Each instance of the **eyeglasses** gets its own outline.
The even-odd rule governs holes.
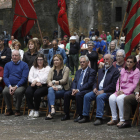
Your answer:
[[[118,58],[123,58],[123,56],[115,56]]]
[[[45,59],[37,59],[37,61],[43,61]]]
[[[83,63],[87,62],[85,61],[80,61],[80,64]]]
[[[53,46],[57,46],[57,44],[52,44]]]

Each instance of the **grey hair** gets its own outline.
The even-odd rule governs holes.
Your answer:
[[[83,55],[79,57],[79,61],[82,59],[80,58],[85,58],[87,62],[89,62],[89,58],[85,55]]]
[[[116,53],[116,56],[118,52],[121,52],[125,58],[125,51],[123,49],[119,49]]]
[[[88,41],[87,45],[89,44],[93,44],[91,45],[94,46],[94,42],[92,41]]]
[[[19,56],[21,56],[19,51],[17,50],[13,50],[12,53],[13,55],[13,52],[18,52]]]
[[[115,41],[111,41],[108,48],[110,51],[111,43],[114,43],[115,45],[115,50],[117,47],[117,45]]]
[[[104,56],[105,58],[105,55],[110,55],[110,57],[112,60],[113,62],[114,60],[114,56],[110,54],[105,54]]]

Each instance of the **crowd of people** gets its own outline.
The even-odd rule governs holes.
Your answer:
[[[77,117],[73,122],[84,123],[90,121],[89,116],[91,103],[94,99],[97,105],[96,112],[96,119],[94,123],[95,126],[103,124],[104,106],[109,101],[112,117],[112,119],[106,125],[116,125],[120,128],[130,127],[131,125],[130,121],[131,109],[135,110],[138,102],[140,102],[139,90],[140,68],[140,59],[139,44],[136,50],[138,56],[128,56],[125,62],[125,50],[124,52],[125,37],[123,33],[119,44],[119,38],[120,32],[117,26],[114,35],[114,41],[113,38],[108,31],[107,36],[103,30],[101,36],[97,28],[94,32],[93,27],[89,33],[89,37],[85,37],[82,32],[80,38],[76,32],[69,39],[66,34],[63,39],[59,38],[50,42],[48,37],[43,37],[43,46],[38,38],[31,38],[27,43],[28,50],[25,52],[21,49],[21,45],[19,41],[12,36],[10,41],[8,43],[8,47],[3,46],[5,44],[3,35],[0,35],[0,91],[2,92],[7,108],[5,116],[13,115],[11,96],[14,95],[15,101],[15,116],[20,116],[20,109],[23,96],[25,96],[27,101],[28,109],[30,109],[29,117],[39,117],[39,109],[41,101],[41,97],[47,96],[49,112],[45,119],[45,120],[49,120],[53,119],[56,113],[55,108],[55,99],[64,98],[64,111],[65,115],[61,118],[61,121],[65,121],[70,119],[70,100],[73,99],[76,101],[76,109]],[[75,77],[71,84],[70,74]],[[119,111],[119,119],[117,112],[117,106]]]

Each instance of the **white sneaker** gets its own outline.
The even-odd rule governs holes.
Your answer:
[[[33,117],[34,115],[34,110],[31,110],[29,114],[29,117]]]
[[[39,117],[39,111],[34,111],[34,116],[32,117]]]

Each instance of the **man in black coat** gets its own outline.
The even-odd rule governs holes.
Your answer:
[[[65,116],[60,120],[63,121],[70,119],[69,113],[70,101],[71,98],[75,98],[76,102],[76,109],[78,116],[79,114],[78,118],[75,119],[74,122],[77,122],[83,118],[82,114],[83,106],[83,99],[85,94],[91,91],[92,91],[92,87],[95,80],[96,74],[96,72],[92,69],[89,67],[88,68],[89,60],[87,56],[82,56],[79,58],[80,62],[81,69],[77,71],[73,82],[71,88],[71,90],[66,92],[65,91],[64,98],[64,108]]]
[[[0,37],[0,66],[3,67],[4,67],[6,63],[11,61],[11,49],[7,47],[4,47],[4,38],[1,34]]]

